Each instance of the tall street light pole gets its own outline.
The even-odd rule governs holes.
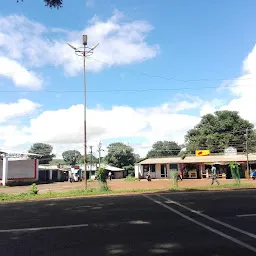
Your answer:
[[[72,45],[68,43],[69,46],[74,50],[76,55],[84,57],[83,58],[83,62],[84,88],[84,144],[83,142],[84,148],[84,173],[85,189],[87,189],[87,170],[86,165],[87,145],[87,139],[86,118],[86,57],[87,57],[93,54],[93,50],[100,44],[96,44],[93,48],[87,47],[87,35],[83,35],[82,37],[82,41],[83,47],[79,47],[77,48]]]

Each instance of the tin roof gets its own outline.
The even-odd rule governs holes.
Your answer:
[[[235,161],[236,162],[243,162],[247,161],[246,155],[241,155],[237,154],[239,155],[218,155],[202,156],[196,157],[198,156],[188,156],[183,159],[181,157],[171,156],[173,157],[153,158],[149,158],[142,161],[138,164],[154,164],[179,163],[214,163],[218,162],[223,163]],[[249,161],[256,161],[256,154],[249,154]]]

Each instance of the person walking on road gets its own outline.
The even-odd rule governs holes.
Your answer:
[[[216,168],[213,164],[211,169],[212,175],[212,181],[211,185],[213,185],[216,180],[216,182],[219,186],[220,185],[219,181],[217,179],[217,173]]]

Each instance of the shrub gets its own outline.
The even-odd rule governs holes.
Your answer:
[[[178,175],[178,171],[174,169],[171,169],[170,172],[170,176],[173,182],[173,186],[176,187],[178,187],[178,178],[177,180]]]
[[[34,183],[33,183],[31,188],[30,193],[34,195],[38,194],[38,190],[39,192],[37,185]]]
[[[125,179],[126,182],[131,182],[136,181],[136,178],[130,175],[128,175]]]
[[[229,165],[231,172],[232,177],[238,185],[239,183],[240,185],[240,173],[238,164],[235,162],[231,162]]]
[[[97,179],[100,185],[100,190],[102,191],[106,191],[108,190],[107,181],[107,177],[104,169],[103,168],[99,168],[97,172]]]
[[[99,168],[97,172],[97,178],[99,182],[104,182],[102,183],[106,182],[107,178],[105,171],[103,168]]]
[[[133,176],[134,178],[135,174],[135,170],[133,165],[130,165],[122,167],[124,168],[128,175],[129,176]]]

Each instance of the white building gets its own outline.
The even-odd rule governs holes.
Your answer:
[[[28,159],[27,155],[35,155],[37,154],[21,153],[17,153],[9,152],[5,150],[1,150],[0,153],[1,158],[0,163],[0,181],[2,185],[6,185],[7,183],[14,182],[32,182],[37,181],[39,176],[38,171],[38,160],[36,160]]]

